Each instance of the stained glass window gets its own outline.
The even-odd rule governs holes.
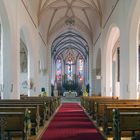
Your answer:
[[[72,80],[73,67],[72,66],[73,63],[72,60],[69,60],[67,65],[69,66],[67,67],[68,69],[67,68],[68,74],[68,80]]]
[[[65,71],[67,75],[67,80],[73,80],[73,76],[75,72],[74,70],[75,68],[75,60],[74,55],[72,51],[73,50],[69,50],[69,52],[66,58],[66,71]]]
[[[78,61],[78,74],[80,82],[82,79],[83,81],[83,74],[84,68],[83,70],[84,66],[84,62],[82,58],[81,57]]]
[[[58,59],[56,63],[57,64],[56,67],[57,73],[56,71],[57,75],[57,80],[60,80],[61,79],[62,69],[62,63],[61,59]]]

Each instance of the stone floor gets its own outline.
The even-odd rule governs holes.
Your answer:
[[[80,97],[61,97],[61,101],[62,103],[69,102],[73,102],[76,103],[74,102],[80,103]]]

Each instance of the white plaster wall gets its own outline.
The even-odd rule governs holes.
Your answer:
[[[11,25],[11,20],[12,20],[10,16],[8,15],[7,11],[7,7],[6,7],[4,2],[6,1],[0,1],[0,13],[2,25],[2,51],[4,52],[2,58],[2,67],[3,65],[2,71],[3,75],[2,80],[2,84],[1,82],[3,89],[1,97],[2,96],[1,98],[12,98],[10,97],[15,96],[14,92],[15,88],[13,88],[14,84],[15,84],[13,79],[13,75],[11,73],[15,72],[13,70],[12,64],[13,66],[14,60],[13,58],[14,54],[14,44],[12,40],[13,40]],[[16,64],[16,59],[15,62]]]
[[[130,98],[139,98],[140,96],[140,91],[138,79],[138,66],[137,68],[138,62],[137,64],[138,56],[137,48],[138,46],[138,28],[140,27],[138,27],[140,23],[140,12],[139,8],[140,2],[139,0],[136,0],[132,2],[132,6],[130,7],[129,14],[129,30],[130,28],[129,33],[129,43],[130,59],[130,63],[129,67],[130,75],[129,84],[129,88]]]
[[[108,84],[108,78],[110,73],[106,71],[106,52],[107,48],[106,48],[109,35],[110,35],[110,31],[112,28],[113,27],[117,26],[120,30],[120,52],[121,50],[120,57],[120,94],[121,92],[120,98],[130,98],[130,94],[128,89],[129,83],[129,47],[128,49],[129,43],[129,38],[128,33],[129,35],[129,29],[128,24],[130,19],[128,17],[129,9],[132,3],[132,1],[128,0],[124,0],[122,1],[120,0],[117,5],[115,9],[109,19],[106,25],[102,30],[101,39],[101,43],[102,49],[101,47],[102,52],[101,56],[102,56],[102,77],[101,86],[102,84],[102,95],[110,95],[112,87]],[[100,42],[100,40],[97,41]],[[96,44],[98,44],[97,42]]]
[[[100,36],[94,47],[93,52],[93,89],[94,93],[93,91],[94,95],[100,95],[101,93],[101,79],[96,79],[96,69],[98,69],[97,64],[96,64],[98,60],[97,61],[98,57],[98,52],[100,51],[101,45],[101,36]]]
[[[106,44],[108,39],[109,31],[111,26],[113,27],[117,26],[120,30],[120,61],[120,80],[121,86],[120,91],[121,93],[120,98],[128,98],[128,94],[129,94],[127,89],[128,85],[129,71],[128,72],[129,62],[128,44],[128,30],[127,23],[126,19],[128,10],[129,10],[128,8],[130,5],[129,1],[123,0],[125,1],[119,1],[118,6],[117,4],[116,8],[105,27],[102,33],[102,43],[106,45],[103,46],[103,57],[102,62],[103,74],[103,80],[102,87],[103,85],[103,90],[102,92],[106,94],[104,95],[108,95],[111,96],[111,91],[112,87],[109,83],[108,78],[110,73],[107,71],[106,70],[106,64],[105,60],[106,56],[105,57],[106,53],[107,47],[106,49],[107,44]]]
[[[7,75],[3,83],[7,85],[4,92],[5,92],[4,98],[20,98],[20,87],[19,83],[20,79],[20,63],[19,59],[20,41],[20,30],[22,29],[24,33],[27,47],[28,48],[29,56],[29,75],[28,80],[33,79],[34,87],[30,92],[29,95],[31,96],[35,96],[39,94],[40,90],[40,83],[38,67],[38,63],[40,59],[40,55],[45,55],[45,53],[41,54],[38,53],[40,49],[42,46],[40,42],[40,40],[41,40],[39,35],[38,30],[34,25],[26,10],[21,1],[17,0],[11,0],[13,1],[6,0],[2,0],[1,4],[2,3],[4,3],[9,21],[10,30],[11,34],[9,34],[11,38],[11,45],[10,43],[9,47],[13,48],[9,50],[4,57],[4,61],[3,64],[6,65],[4,68],[7,67],[6,71],[5,69],[4,71]],[[48,63],[46,59],[44,59],[44,63]],[[46,46],[42,43],[44,48]],[[7,59],[5,59],[6,56]]]
[[[38,52],[39,47],[38,38],[38,34],[37,30],[31,20],[21,1],[18,1],[18,3],[17,10],[21,12],[18,12],[18,16],[17,20],[18,24],[18,33],[21,30],[23,30],[25,38],[25,42],[28,50],[28,59],[29,57],[28,63],[29,61],[28,66],[28,73],[29,71],[28,79],[28,83],[30,86],[30,80],[32,79],[34,85],[32,89],[29,88],[30,91],[29,91],[28,95],[31,96],[36,96],[38,93],[39,92],[37,88],[38,82],[38,78],[39,74],[37,70],[38,66],[39,57],[37,52]],[[18,34],[17,38],[20,38],[19,33]]]
[[[39,83],[40,81],[39,86],[39,90],[41,93],[41,88],[43,88],[43,86],[48,93],[47,84],[47,73],[48,69],[47,65],[46,61],[47,63],[47,58],[46,54],[47,50],[45,46],[44,45],[40,39],[39,41],[41,45],[40,50],[40,65],[39,70],[40,68],[39,75]]]
[[[4,46],[3,51],[4,51],[3,62],[4,69],[3,72],[4,76],[3,79],[4,87],[4,91],[3,98],[20,98],[20,88],[19,84],[20,78],[20,72],[19,74],[20,68],[19,54],[20,44],[20,30],[22,29],[25,31],[26,41],[29,53],[29,75],[28,80],[33,79],[34,84],[34,88],[30,91],[30,95],[34,96],[40,94],[40,88],[45,86],[48,92],[50,92],[50,87],[51,79],[50,75],[51,71],[51,56],[50,52],[51,44],[47,45],[48,49],[44,49],[45,47],[44,43],[42,42],[38,33],[38,29],[34,25],[23,5],[21,1],[17,0],[11,0],[13,1],[5,0],[0,0],[0,14],[4,28],[4,37],[3,42]],[[137,30],[139,19],[140,13],[139,9],[140,1],[138,0],[120,0],[118,4],[109,19],[105,27],[103,27],[100,39],[96,42],[95,48],[101,47],[102,52],[101,57],[102,55],[102,83],[101,81],[102,89],[102,95],[107,95],[111,85],[107,85],[106,82],[108,75],[106,75],[106,63],[105,59],[107,42],[109,34],[110,28],[111,27],[115,26],[119,27],[120,31],[120,52],[121,50],[120,59],[120,91],[121,93],[120,98],[137,98],[137,93],[136,95],[138,85],[137,80],[137,76],[136,59],[137,34]],[[39,65],[38,61],[43,59],[45,65],[46,63],[47,71],[45,77],[41,75],[38,70]],[[94,69],[92,66],[93,55],[91,52],[90,56],[91,60],[90,73],[90,77],[91,77],[90,81],[92,81],[92,73]],[[105,15],[103,22],[107,19]],[[42,54],[44,57],[45,59],[42,58]],[[116,2],[114,0],[112,3]],[[44,53],[46,50],[46,54]],[[93,57],[96,58],[96,56]]]
[[[93,45],[92,44],[88,44],[89,46],[89,83],[90,91],[89,95],[91,96],[93,93],[93,52],[92,54],[93,50]]]

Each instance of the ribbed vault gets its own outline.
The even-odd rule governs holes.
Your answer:
[[[88,45],[85,39],[73,30],[71,31],[69,31],[65,32],[57,37],[54,41],[52,47],[52,55],[53,59],[58,59],[56,58],[61,57],[62,59],[66,59],[65,58],[70,51],[73,55],[78,57],[79,54],[85,61],[87,59],[88,53]]]
[[[102,0],[40,0],[39,8],[38,13],[38,19],[39,27],[43,35],[45,35],[47,40],[49,39],[47,38],[56,32],[58,32],[58,28],[59,29],[66,26],[69,27],[69,26],[77,28],[77,29],[82,31],[89,35],[92,40],[91,41],[93,40],[94,36],[102,23],[102,7],[103,3]]]

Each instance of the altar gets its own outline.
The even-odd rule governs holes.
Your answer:
[[[70,92],[66,91],[68,92],[65,92],[64,91],[63,96],[68,97],[76,97],[77,96],[77,92],[73,91],[75,92],[68,91]]]

